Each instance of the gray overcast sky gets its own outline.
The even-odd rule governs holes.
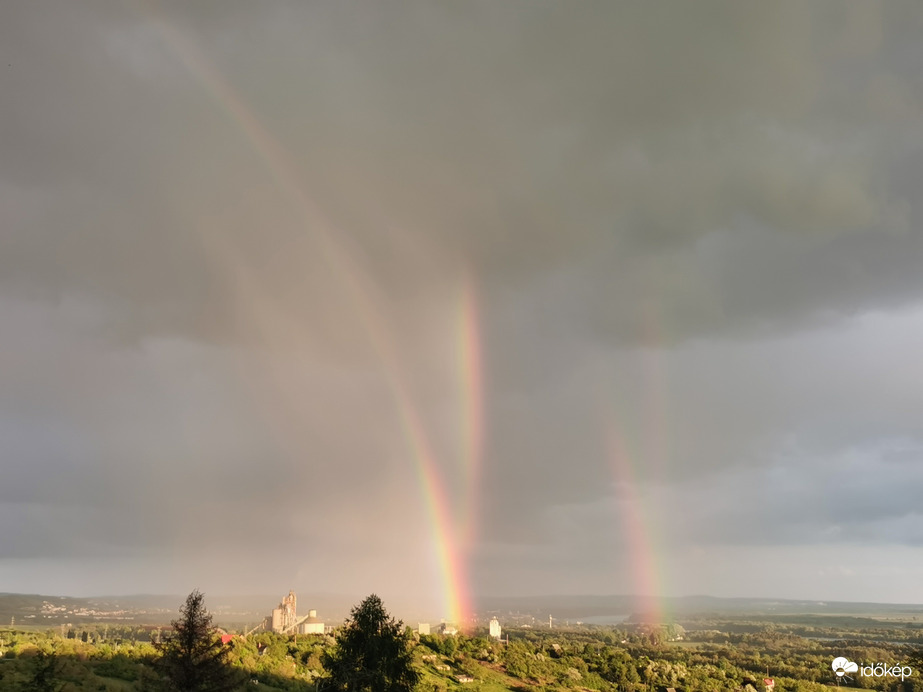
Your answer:
[[[0,15],[0,590],[56,593],[336,591],[451,610],[452,593],[691,593],[855,600],[920,601],[923,547],[923,233],[923,7],[913,2],[837,2],[564,3],[6,2]]]

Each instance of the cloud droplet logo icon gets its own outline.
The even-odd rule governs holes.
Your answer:
[[[854,673],[858,672],[858,664],[850,661],[844,657],[836,657],[832,663],[832,669],[838,677],[842,677],[848,673]]]

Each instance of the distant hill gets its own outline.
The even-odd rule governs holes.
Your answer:
[[[176,616],[182,598],[163,596],[97,597],[87,598],[26,594],[0,593],[0,625],[10,625],[13,621],[18,626],[50,627],[65,624],[81,624],[97,622],[122,622],[128,624],[160,624],[168,622]]]
[[[658,601],[659,611],[656,615],[642,612],[644,600],[632,595],[543,595],[481,597],[474,606],[481,621],[494,614],[511,623],[547,623],[550,615],[557,621],[580,621],[611,624],[621,621],[648,622],[655,618],[678,619],[709,617],[730,618],[748,616],[769,621],[795,614],[890,618],[923,616],[923,605],[754,598],[724,598],[701,595],[665,598]],[[17,625],[42,627],[99,622],[160,625],[176,618],[186,595],[161,595],[143,594],[86,598],[30,594],[0,593],[0,627],[8,626],[13,618]],[[218,624],[256,624],[277,605],[282,595],[223,596],[206,594],[206,605]],[[298,612],[303,613],[315,608],[322,620],[332,624],[340,623],[359,599],[337,594],[298,594]],[[410,623],[417,621],[395,610],[395,614]]]
[[[180,607],[185,600],[186,595],[160,595],[144,594],[113,596],[83,597],[55,596],[35,594],[0,593],[0,627],[10,625],[12,620],[19,626],[49,627],[70,624],[76,625],[98,622],[121,622],[127,624],[167,624],[178,616]],[[217,624],[242,623],[256,624],[273,611],[283,595],[221,596],[206,595],[206,606]],[[320,617],[329,623],[340,623],[358,599],[337,595],[299,595],[298,610],[305,613],[310,609],[317,610]]]
[[[668,618],[713,615],[729,616],[738,615],[786,615],[793,614],[860,615],[894,615],[923,614],[923,604],[905,604],[754,598],[724,598],[701,595],[661,598],[657,603],[662,615]],[[630,595],[545,595],[533,596],[483,597],[477,601],[478,612],[489,613],[528,615],[545,622],[550,614],[553,618],[576,620],[609,616],[622,616],[634,620],[644,619],[648,614],[640,612],[648,600]]]

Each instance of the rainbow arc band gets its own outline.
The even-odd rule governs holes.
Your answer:
[[[483,433],[482,374],[476,300],[473,283],[463,282],[459,324],[459,370],[462,387],[462,424],[465,448],[461,453],[465,482],[461,500],[461,517],[454,516],[446,484],[429,444],[420,415],[410,396],[392,347],[389,331],[380,318],[371,287],[359,266],[334,236],[331,225],[305,191],[293,162],[245,101],[195,44],[160,13],[153,1],[138,0],[135,5],[191,75],[231,120],[263,162],[278,188],[290,199],[306,228],[311,228],[320,243],[321,253],[332,274],[343,283],[383,368],[411,455],[429,517],[435,551],[443,583],[444,610],[450,620],[463,626],[472,611],[466,566],[475,530],[475,498],[480,477]],[[255,277],[250,277],[241,255],[216,233],[200,230],[220,257],[235,265],[237,281],[248,281],[256,293],[259,289]]]

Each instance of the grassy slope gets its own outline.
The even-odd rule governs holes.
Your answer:
[[[456,676],[465,674],[451,659],[438,655],[436,662],[423,661],[423,655],[433,655],[427,647],[416,647],[415,658],[418,669],[421,673],[421,690],[445,689],[451,692],[457,690],[466,690],[470,692],[497,692],[520,689],[524,686],[524,682],[505,673],[500,665],[485,663],[469,659],[477,667],[473,671],[475,680],[471,683],[458,683]],[[449,671],[436,670],[436,665],[446,665],[450,667]]]

